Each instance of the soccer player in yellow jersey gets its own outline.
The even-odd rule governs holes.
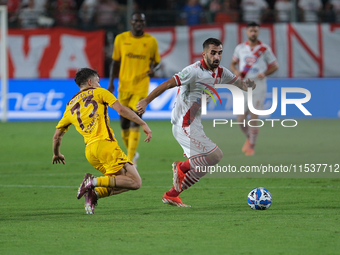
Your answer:
[[[107,90],[100,87],[98,72],[89,68],[82,68],[76,73],[75,82],[79,86],[80,90],[68,103],[63,116],[56,127],[55,133],[53,137],[53,154],[52,163],[61,163],[65,164],[65,157],[60,152],[61,143],[63,136],[72,124],[83,137],[86,145],[85,151],[86,157],[89,163],[103,174],[103,177],[96,177],[91,174],[87,173],[84,178],[78,190],[77,197],[79,200],[84,194],[85,200],[85,210],[87,214],[94,214],[94,209],[98,199],[117,194],[130,190],[136,190],[140,188],[141,184],[141,179],[138,172],[130,160],[120,148],[109,125],[108,106],[114,109],[122,116],[141,125],[147,137],[144,141],[149,142],[152,136],[151,131],[147,124],[128,108],[124,106],[116,99],[114,95]]]
[[[160,62],[160,58],[158,50],[158,45],[156,39],[149,34],[143,31],[145,24],[145,14],[136,12],[131,15],[131,31],[124,32],[116,36],[112,58],[113,59],[111,67],[108,91],[114,92],[114,79],[119,78],[118,98],[122,105],[127,106],[138,114],[136,106],[138,102],[148,95],[149,82]],[[140,135],[139,123],[132,122],[123,116],[120,116],[121,130],[122,138],[127,149],[128,158],[132,159],[135,165],[139,155],[136,151],[138,146]]]

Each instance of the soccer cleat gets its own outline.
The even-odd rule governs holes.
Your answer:
[[[255,150],[253,148],[249,147],[245,153],[246,156],[253,156],[255,154]]]
[[[246,139],[246,140],[242,148],[242,152],[245,153],[247,153],[245,152],[249,149],[247,148],[250,148],[250,143],[249,139]]]
[[[96,205],[97,205],[97,201],[98,199],[96,194],[94,190],[95,189],[90,189],[86,191],[84,195],[85,201],[85,210],[86,214],[94,214],[94,210]]]
[[[138,160],[140,155],[138,155],[140,154],[136,151],[134,155],[133,160],[132,160],[134,165],[135,165],[136,170],[137,168],[137,160]]]
[[[77,198],[80,199],[89,188],[92,188],[92,183],[94,176],[92,174],[86,173],[84,178],[81,184],[80,185],[79,190],[78,188]]]
[[[179,168],[179,164],[183,163],[181,161],[177,161],[172,164],[173,176],[173,185],[175,189],[177,192],[181,192],[182,190],[182,183],[184,179],[185,175]]]
[[[182,207],[192,207],[189,205],[183,204],[179,196],[175,197],[172,197],[168,196],[165,192],[162,198],[162,202],[165,204],[168,204],[173,206]]]

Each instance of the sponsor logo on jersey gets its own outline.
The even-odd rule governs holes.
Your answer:
[[[256,63],[257,60],[258,59],[252,56],[248,56],[246,57],[245,58],[245,62],[248,64],[252,64]]]
[[[146,55],[142,55],[134,54],[131,52],[130,52],[126,54],[126,57],[131,58],[142,59],[146,59]]]
[[[179,75],[183,80],[187,75],[188,77],[189,72],[186,68],[184,71],[183,69],[183,71],[179,73]]]

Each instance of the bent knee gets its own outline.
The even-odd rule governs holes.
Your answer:
[[[210,155],[210,159],[212,160],[213,164],[216,164],[222,160],[223,156],[223,152],[218,148],[214,151],[214,153]]]
[[[223,152],[219,149],[217,150],[220,152],[217,153],[216,160],[217,162],[216,163],[220,162],[222,160],[223,156]]]
[[[139,180],[134,180],[134,184],[133,182],[131,189],[134,190],[139,190],[137,189],[141,188],[142,183],[141,179],[137,179]]]

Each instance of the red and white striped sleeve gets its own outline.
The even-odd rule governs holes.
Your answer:
[[[196,69],[192,67],[192,65],[185,67],[183,70],[174,75],[175,81],[176,79],[177,86],[186,85],[190,84],[190,83],[194,76],[195,78]]]

